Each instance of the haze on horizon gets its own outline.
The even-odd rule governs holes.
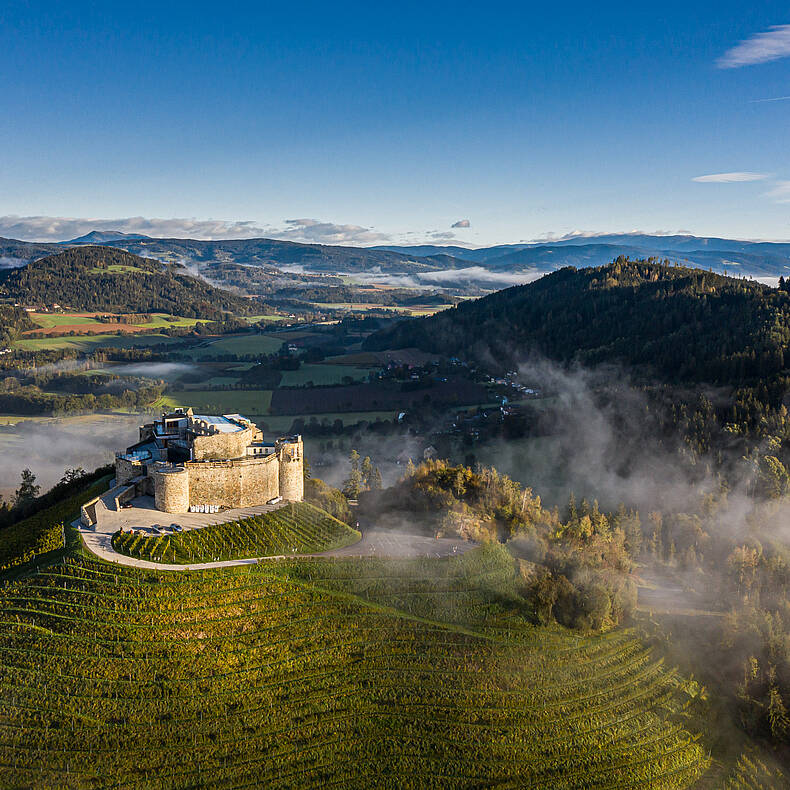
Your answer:
[[[747,10],[730,0],[724,3],[665,4],[647,9],[619,2],[593,7],[575,1],[558,10],[501,1],[480,11],[449,3],[399,3],[397,10],[358,3],[301,5],[299,15],[277,6],[142,3],[126,8],[106,3],[8,2],[0,10],[0,144],[5,155],[0,173],[0,236],[46,241],[66,240],[95,229],[203,239],[264,237],[331,244],[456,244],[472,247],[556,238],[579,232],[656,232],[767,240],[790,239],[790,153],[786,144],[790,111],[790,15],[785,4],[764,2]]]

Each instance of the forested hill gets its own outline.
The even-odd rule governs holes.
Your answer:
[[[0,296],[12,299],[21,303],[35,305],[56,303],[83,311],[133,312],[164,312],[190,317],[218,318],[225,310],[240,313],[249,312],[249,302],[187,275],[182,270],[114,248],[95,246],[88,246],[70,249],[35,261],[22,268],[0,270]]]
[[[645,365],[669,381],[704,381],[735,384],[780,373],[790,361],[790,295],[785,291],[701,270],[622,258],[606,266],[582,269],[564,268],[527,285],[512,287],[475,301],[466,302],[429,318],[406,321],[370,336],[365,346],[372,350],[417,347],[426,351],[492,359],[508,367],[534,352],[565,362],[575,360],[588,364],[617,361],[632,365]]]

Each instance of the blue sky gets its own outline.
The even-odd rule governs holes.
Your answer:
[[[348,3],[332,4],[148,3],[11,3],[0,5],[0,235],[43,239],[66,238],[93,227],[208,237],[263,235],[335,243],[504,243],[575,232],[678,231],[746,238],[788,239],[790,230],[790,26],[788,3],[667,2],[647,8],[635,3]]]

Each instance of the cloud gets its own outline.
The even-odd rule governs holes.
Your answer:
[[[712,174],[694,177],[691,181],[702,183],[727,183],[750,182],[764,180],[770,176],[767,174],[748,172],[731,172],[727,173],[722,173]]]
[[[672,230],[664,230],[660,229],[649,231],[639,229],[627,231],[596,231],[574,230],[561,234],[549,232],[532,239],[524,239],[518,242],[528,244],[539,243],[543,244],[567,241],[578,239],[594,239],[602,237],[619,236],[682,236],[692,235],[691,231],[686,229]]]
[[[741,42],[726,52],[717,62],[717,66],[722,69],[739,68],[745,66],[764,63],[790,56],[790,25],[780,25],[772,27],[767,31],[755,35]]]
[[[750,100],[750,103],[762,103],[781,102],[790,100],[790,96],[781,96],[779,97],[774,97],[758,99]]]
[[[786,180],[781,180],[776,182],[772,189],[765,193],[764,192],[764,197],[771,199],[775,202],[783,204],[790,203],[790,181]]]
[[[470,228],[471,224],[469,219],[461,219],[452,224],[450,228]]]
[[[188,238],[205,240],[235,238],[253,238],[272,234],[272,229],[262,227],[251,221],[204,220],[177,218],[172,219],[133,217],[111,219],[5,215],[0,217],[0,236],[46,242],[69,240],[86,234],[93,230],[140,234],[163,238]]]
[[[296,241],[315,243],[341,245],[359,245],[372,244],[389,241],[391,236],[372,229],[350,224],[336,224],[308,218],[290,219],[285,221],[286,229],[273,234],[275,238]]]

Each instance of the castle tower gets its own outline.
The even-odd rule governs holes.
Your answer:
[[[188,512],[190,503],[189,492],[189,475],[186,467],[164,467],[156,469],[153,473],[155,497],[155,506],[159,510],[171,513],[183,513]]]
[[[279,466],[279,493],[282,498],[289,501],[302,501],[304,496],[304,475],[303,452],[303,441],[301,435],[278,439],[276,444]]]

